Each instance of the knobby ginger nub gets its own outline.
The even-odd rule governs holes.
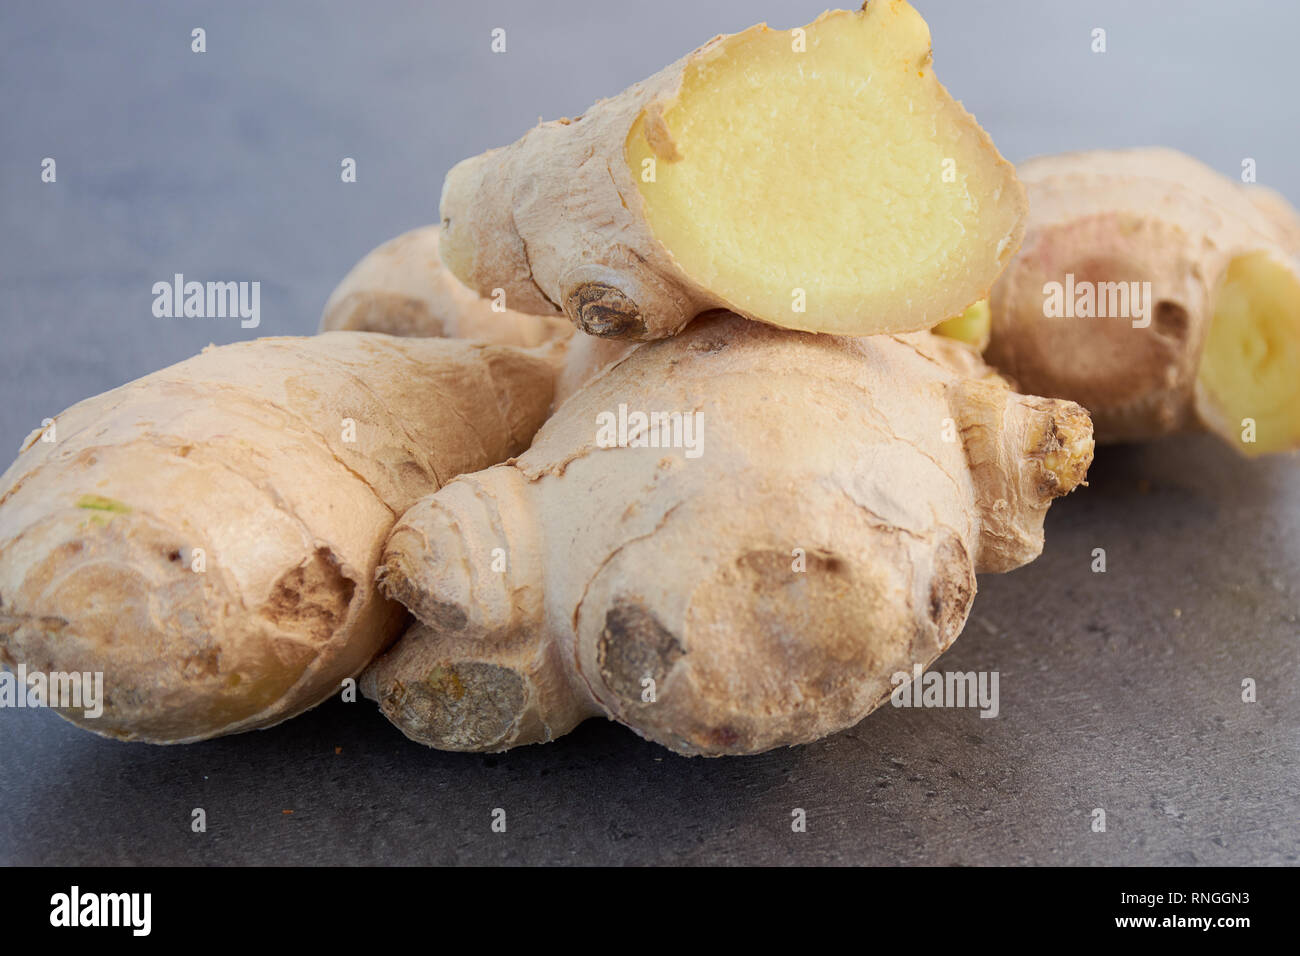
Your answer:
[[[512,309],[543,314],[565,313],[584,331],[600,336],[654,339],[672,335],[703,310],[721,307],[770,324],[802,330],[860,335],[931,328],[982,298],[1020,244],[1026,199],[1013,170],[977,123],[934,77],[928,26],[904,0],[872,0],[861,12],[829,12],[801,30],[775,31],[763,25],[715,39],[654,76],[593,107],[581,117],[540,124],[514,144],[462,162],[448,173],[442,192],[443,260],[458,277],[483,296],[502,288]]]

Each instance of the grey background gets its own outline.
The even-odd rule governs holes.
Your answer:
[[[734,862],[1295,864],[1300,856],[1300,685],[1297,670],[1300,486],[1293,458],[1247,464],[1208,438],[1189,437],[1138,448],[1103,449],[1088,487],[1052,508],[1044,557],[1016,574],[983,578],[970,625],[941,667],[1000,671],[1002,715],[884,708],[853,729],[811,746],[744,759],[680,759],[609,723],[591,722],[557,743],[494,756],[440,754],[405,741],[369,703],[331,703],[275,729],[176,749],[120,744],[85,734],[46,712],[0,711],[0,863]],[[328,291],[357,258],[383,239],[435,219],[441,176],[456,159],[514,139],[541,116],[575,115],[709,38],[764,18],[783,29],[812,20],[822,2],[213,3],[7,3],[0,8],[0,443],[13,454],[27,432],[75,401],[191,355],[208,342],[313,331]],[[1010,159],[1067,149],[1163,143],[1186,150],[1232,176],[1253,156],[1261,180],[1300,202],[1298,6],[1278,3],[917,2],[932,27],[938,76],[975,113]],[[153,318],[151,286],[178,271],[194,278],[262,281],[262,326],[252,333],[230,320]],[[359,183],[340,183],[341,157],[358,159]],[[508,834],[488,831],[492,808],[508,809]],[[1240,703],[1242,678],[1258,680],[1260,703]],[[489,52],[489,31],[507,28],[508,53]],[[809,810],[808,833],[790,832],[791,808]],[[189,832],[191,808],[207,809],[209,832]],[[1090,52],[1091,28],[1108,29],[1108,53]],[[1092,808],[1108,810],[1108,833],[1089,832]],[[208,53],[190,53],[192,27],[207,29]],[[40,183],[40,161],[57,159],[58,184]],[[1108,573],[1090,573],[1094,547],[1107,549]]]

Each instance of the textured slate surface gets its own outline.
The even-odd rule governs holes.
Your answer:
[[[0,863],[742,862],[1295,864],[1300,856],[1300,484],[1294,459],[1248,464],[1204,437],[1103,452],[1087,489],[1053,507],[1044,557],[1013,575],[983,578],[970,625],[941,667],[1000,671],[1002,716],[987,721],[971,710],[881,710],[854,729],[805,748],[719,762],[677,758],[615,726],[592,721],[558,744],[490,757],[438,754],[405,741],[368,703],[333,703],[272,730],[177,749],[117,744],[78,731],[47,712],[0,711]],[[820,3],[667,3],[663,14],[603,3],[349,4],[30,4],[0,7],[0,449],[13,450],[31,429],[72,402],[246,332],[230,321],[154,319],[150,285],[171,276],[262,280],[262,334],[310,333],[330,287],[362,252],[397,232],[433,219],[442,172],[459,157],[511,140],[539,116],[574,115],[709,37],[764,16],[781,28],[810,20]],[[1013,159],[1060,149],[1159,143],[1180,147],[1233,175],[1244,156],[1257,159],[1260,179],[1300,201],[1300,120],[1290,96],[1300,78],[1292,48],[1300,13],[1267,3],[1150,5],[1005,2],[922,2],[935,37],[937,71]],[[339,183],[341,157],[358,159],[359,183]],[[508,54],[489,53],[488,32],[506,26]],[[206,27],[209,53],[189,53],[191,27]],[[42,157],[57,158],[59,183],[39,183]],[[1107,28],[1109,53],[1089,53],[1089,32]],[[1242,678],[1258,680],[1260,703],[1240,702]],[[1108,833],[1089,832],[1092,808],[1108,810]],[[808,833],[789,831],[793,807],[809,811]],[[207,810],[209,832],[189,832],[192,808]],[[489,832],[494,807],[508,810],[507,834]],[[1108,573],[1090,572],[1095,547],[1107,549]]]

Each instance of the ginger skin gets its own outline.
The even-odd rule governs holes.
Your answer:
[[[509,463],[454,480],[403,514],[390,537],[379,574],[381,588],[411,609],[419,624],[363,674],[362,688],[407,735],[432,747],[489,752],[556,738],[590,716],[606,715],[681,754],[744,754],[806,742],[854,724],[889,696],[893,674],[929,663],[958,637],[974,597],[976,572],[1009,570],[1039,554],[1048,503],[1081,483],[1093,451],[1088,415],[1074,403],[1016,395],[964,346],[928,334],[843,338],[778,330],[723,313],[701,317],[678,337],[644,345],[596,369],[586,386],[562,403],[527,452]],[[700,415],[699,455],[678,447],[601,446],[597,418],[620,407]]]
[[[105,701],[100,717],[62,708],[59,715],[104,736],[161,743],[187,742],[273,725],[322,702],[400,633],[407,616],[375,588],[374,573],[394,518],[455,474],[483,468],[523,451],[548,412],[555,374],[551,363],[520,350],[435,339],[417,340],[363,332],[333,332],[311,338],[270,338],[216,348],[67,409],[48,430],[34,432],[0,482],[0,663],[34,672],[102,672]]]
[[[320,323],[320,331],[345,330],[378,332],[405,337],[440,337],[472,340],[491,344],[530,347],[568,338],[573,327],[561,318],[525,314],[514,310],[495,311],[492,302],[465,287],[443,264],[440,253],[440,228],[436,224],[409,231],[384,243],[364,256],[334,289],[325,306]]]

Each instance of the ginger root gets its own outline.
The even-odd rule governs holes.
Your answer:
[[[530,347],[569,337],[573,326],[562,318],[533,315],[493,307],[493,303],[465,287],[443,264],[439,252],[440,227],[434,225],[412,230],[383,243],[361,259],[332,292],[324,308],[320,324],[321,331],[344,330],[379,332],[400,336],[460,338],[493,344]]]
[[[72,407],[29,437],[15,463],[0,478],[0,664],[44,672],[102,672],[105,700],[101,717],[64,709],[59,714],[105,736],[162,743],[187,742],[274,724],[322,702],[402,631],[403,609],[379,595],[373,577],[394,518],[453,476],[500,462],[523,450],[546,416],[555,377],[552,363],[519,350],[435,339],[415,340],[361,332],[333,332],[312,338],[271,338],[216,348]]]
[[[556,738],[589,716],[606,715],[681,754],[747,754],[813,740],[856,723],[890,694],[893,675],[929,663],[958,637],[975,594],[976,572],[1009,570],[1039,554],[1048,503],[1081,483],[1093,451],[1088,415],[1074,403],[1016,395],[967,348],[927,333],[863,338],[817,336],[775,329],[726,313],[701,317],[677,337],[638,346],[619,360],[592,365],[588,383],[564,402],[519,459],[453,481],[413,506],[394,526],[379,573],[380,587],[413,611],[419,623],[363,674],[362,689],[405,734],[432,747],[489,752]],[[635,414],[667,413],[663,429]],[[622,415],[628,425],[616,439],[610,423]]]
[[[1247,456],[1300,448],[1300,218],[1278,194],[1260,187],[1235,183],[1187,156],[1166,148],[1067,154],[1032,159],[1018,168],[1029,190],[1031,214],[1023,248],[994,287],[990,298],[991,332],[985,358],[1025,391],[1075,400],[1091,410],[1100,442],[1142,440],[1197,427],[1209,429]],[[1049,298],[1060,289],[1073,316],[1050,315]],[[944,330],[970,341],[967,331],[950,326]]]
[[[482,296],[503,288],[510,308],[544,316],[564,311],[580,329],[593,335],[648,340],[672,335],[703,310],[724,308],[779,327],[860,335],[931,328],[982,298],[1020,244],[1025,212],[1024,191],[986,133],[934,77],[928,26],[904,0],[872,0],[861,12],[831,11],[799,31],[773,31],[762,25],[716,38],[654,76],[570,119],[540,124],[512,145],[463,161],[448,172],[442,192],[443,258],[452,272]]]

